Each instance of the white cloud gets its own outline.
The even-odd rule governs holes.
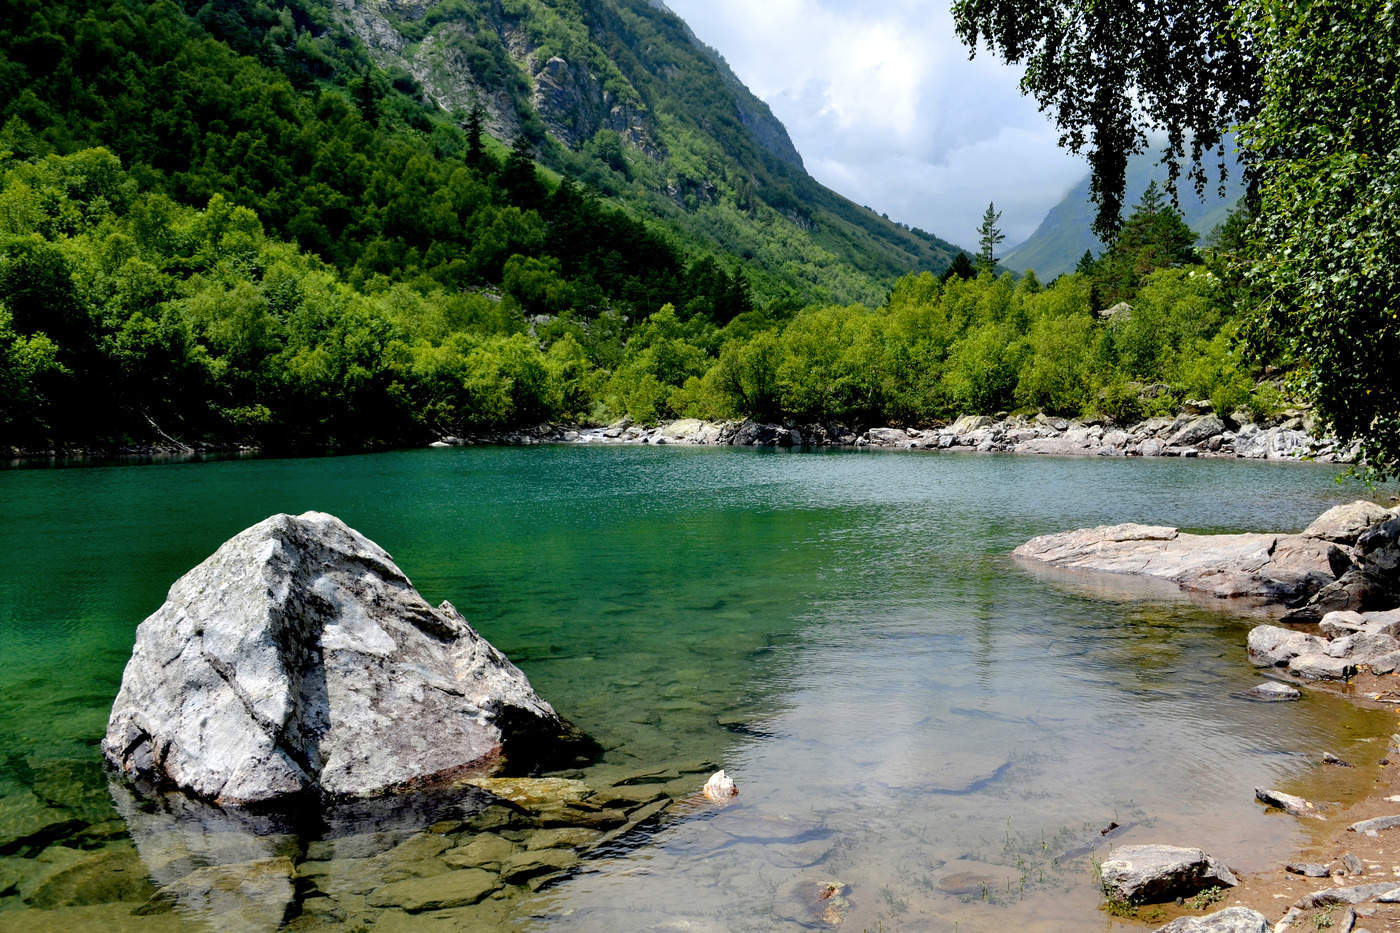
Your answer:
[[[1019,73],[984,52],[971,62],[954,32],[946,0],[931,4],[904,0],[666,0],[702,40],[718,49],[741,79],[782,119],[813,176],[853,200],[970,248],[976,241],[976,228],[989,200],[998,203],[1008,247],[1029,235],[1042,217],[1086,171],[1083,163],[1058,149],[1054,128],[1018,90]]]

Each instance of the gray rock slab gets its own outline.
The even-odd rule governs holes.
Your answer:
[[[1364,630],[1375,633],[1400,637],[1400,608],[1384,611],[1372,611],[1361,613]]]
[[[1400,651],[1398,651],[1368,659],[1366,663],[1374,674],[1390,674],[1400,667]]]
[[[1329,656],[1348,659],[1355,663],[1368,663],[1373,659],[1388,655],[1400,650],[1400,641],[1390,635],[1380,634],[1364,631],[1360,631],[1334,639],[1327,647],[1326,652]]]
[[[164,605],[140,625],[102,745],[107,759],[124,773],[225,804],[263,802],[312,792],[331,797],[363,797],[466,773],[495,771],[507,754],[515,767],[529,768],[532,759],[576,752],[588,743],[530,688],[524,674],[479,635],[451,605],[429,606],[385,551],[331,515],[276,515],[234,537],[173,585]]]
[[[1400,827],[1400,815],[1393,815],[1364,820],[1354,823],[1348,827],[1349,831],[1362,833],[1377,832]]]
[[[1184,534],[1173,528],[1128,523],[1040,536],[1018,547],[1013,553],[1018,557],[1070,569],[1150,576],[1168,580],[1183,587],[1221,597],[1251,597],[1282,601],[1304,599],[1334,580],[1325,540],[1297,535],[1247,534],[1215,535]]]
[[[1247,639],[1248,656],[1251,662],[1258,667],[1286,666],[1292,660],[1302,654],[1324,654],[1326,644],[1325,640],[1294,630],[1271,625],[1260,625],[1251,630]]]
[[[1100,867],[1102,883],[1105,891],[1132,903],[1152,902],[1193,895],[1210,887],[1233,886],[1239,883],[1231,871],[1200,849],[1160,845],[1120,846],[1111,851]]]
[[[1396,889],[1396,883],[1393,881],[1352,886],[1329,888],[1302,896],[1295,902],[1294,906],[1306,910],[1333,905],[1353,905],[1361,903]]]
[[[1264,915],[1252,909],[1236,906],[1202,917],[1181,917],[1158,929],[1155,933],[1270,933],[1270,924]]]
[[[1326,613],[1319,622],[1319,627],[1323,634],[1331,638],[1342,637],[1367,629],[1365,617],[1359,612],[1352,610],[1339,610]]]
[[[1363,499],[1329,509],[1317,518],[1304,530],[1304,534],[1344,544],[1354,544],[1361,535],[1371,527],[1392,517],[1392,512],[1379,505]]]
[[[1288,670],[1298,676],[1314,680],[1345,680],[1355,673],[1356,662],[1347,658],[1337,658],[1330,655],[1310,652],[1293,657],[1288,663]]]
[[[1324,865],[1316,863],[1291,863],[1286,866],[1286,871],[1306,877],[1322,878],[1330,875],[1329,869]]]

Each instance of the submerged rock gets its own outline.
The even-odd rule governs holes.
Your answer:
[[[452,908],[473,905],[502,886],[502,880],[494,873],[474,868],[466,868],[441,875],[425,878],[410,878],[386,884],[375,889],[368,897],[368,905],[378,907],[398,907],[409,913]]]
[[[1155,933],[1269,933],[1270,927],[1267,918],[1262,914],[1252,909],[1236,906],[1202,917],[1181,917],[1158,929]]]
[[[1244,696],[1250,699],[1266,702],[1283,702],[1300,700],[1302,696],[1301,692],[1293,686],[1275,681],[1266,681],[1244,692]]]
[[[1101,866],[1101,878],[1104,891],[1131,903],[1153,902],[1166,900],[1179,896],[1190,896],[1208,888],[1237,885],[1238,881],[1230,870],[1200,849],[1158,845],[1131,845],[1113,849]]]
[[[232,933],[259,933],[278,929],[294,899],[294,865],[288,857],[280,857],[248,862],[202,867],[163,888],[163,896],[173,898],[182,911],[201,917],[216,918],[220,929]]]
[[[140,625],[102,745],[106,759],[126,774],[224,804],[263,802],[310,793],[332,798],[364,797],[468,774],[516,770],[572,760],[591,745],[532,690],[524,675],[474,630],[449,602],[434,609],[422,598],[385,551],[332,516],[311,511],[300,516],[278,515],[245,530],[174,584],[164,605]]]

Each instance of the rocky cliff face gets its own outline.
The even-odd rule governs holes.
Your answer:
[[[467,111],[478,102],[486,112],[488,130],[507,141],[537,120],[549,135],[568,148],[578,149],[602,129],[616,131],[624,141],[653,160],[664,159],[668,151],[655,112],[658,102],[640,85],[642,76],[667,82],[695,81],[695,75],[676,66],[677,46],[633,42],[625,27],[639,12],[629,0],[584,5],[578,22],[565,22],[565,38],[550,34],[525,4],[523,13],[509,13],[498,3],[476,3],[470,14],[445,12],[439,0],[337,0],[336,8],[343,24],[367,46],[382,68],[399,67],[411,74],[435,102],[450,112]],[[687,51],[708,65],[703,78],[721,89],[734,118],[760,150],[801,172],[802,162],[785,129],[766,105],[751,94],[716,51],[703,44],[680,19],[662,4],[645,3],[644,14],[659,19]],[[560,11],[549,23],[557,28],[568,11]]]
[[[421,92],[422,102],[460,116],[481,105],[489,134],[508,145],[523,133],[545,166],[579,179],[604,194],[674,228],[683,240],[745,260],[751,283],[760,294],[771,294],[798,276],[802,283],[827,278],[806,268],[849,265],[856,273],[804,299],[880,304],[895,278],[912,271],[942,272],[959,250],[950,243],[907,229],[845,199],[811,178],[780,120],[737,79],[719,52],[704,45],[680,18],[651,0],[332,0],[335,21],[326,40],[353,47],[352,59],[361,58],[360,46],[402,93]],[[360,70],[341,76],[354,81]]]

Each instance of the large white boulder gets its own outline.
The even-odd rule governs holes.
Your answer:
[[[238,534],[172,586],[165,604],[140,625],[102,745],[107,761],[129,775],[227,805],[261,802],[310,793],[328,798],[363,797],[467,775],[571,761],[589,743],[532,690],[524,674],[476,632],[449,603],[431,607],[383,549],[329,514],[309,512],[299,516],[276,515]]]

